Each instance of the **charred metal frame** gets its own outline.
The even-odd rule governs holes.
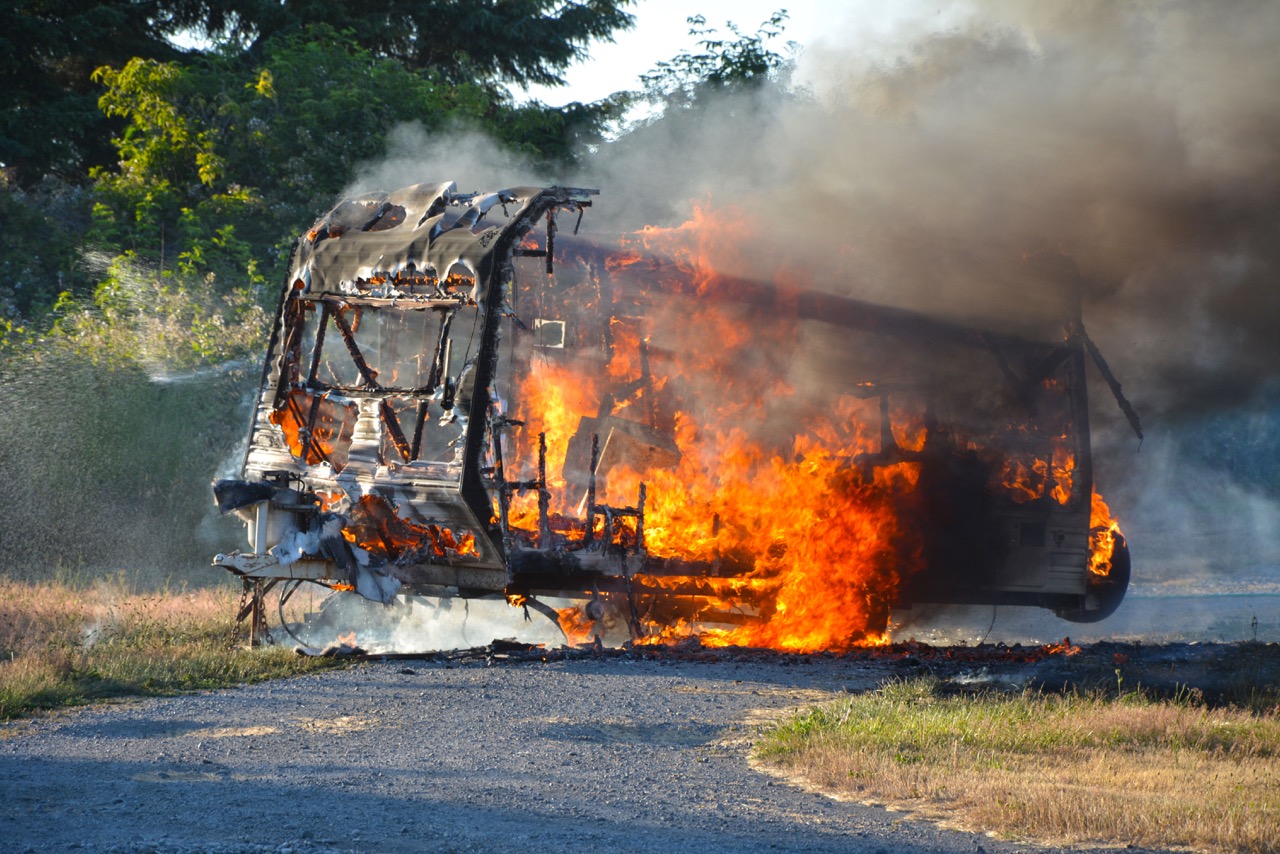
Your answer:
[[[592,431],[579,538],[550,520],[546,434],[538,435],[536,477],[511,480],[504,457],[504,432],[524,424],[511,418],[497,392],[504,319],[526,330],[513,309],[518,258],[545,258],[545,275],[555,274],[558,211],[577,212],[579,224],[595,190],[554,187],[460,194],[449,184],[343,201],[297,243],[273,328],[240,479],[214,485],[220,508],[243,518],[253,551],[218,555],[213,562],[244,579],[247,597],[239,616],[252,618],[255,639],[265,631],[262,595],[280,580],[315,582],[388,602],[399,590],[447,590],[462,595],[504,592],[513,603],[563,591],[599,602],[601,591],[623,598],[634,635],[640,632],[638,599],[714,593],[704,579],[749,571],[727,559],[713,563],[653,558],[645,548],[646,485],[641,482],[634,506],[613,506],[597,500],[601,437]],[[1090,356],[1140,438],[1140,424],[1077,314],[1054,345],[945,322],[921,314],[821,292],[786,293],[759,281],[731,280],[733,298],[760,306],[777,305],[796,316],[892,339],[925,340],[986,351],[1031,416],[1036,411],[1033,390],[1060,371],[1067,375],[1076,470],[1070,501],[1062,508],[1020,509],[1006,514],[1016,527],[1059,517],[1058,529],[1087,534],[1092,475],[1085,367]],[[438,314],[424,382],[386,385],[356,338],[363,313],[409,311]],[[915,597],[1043,605],[1073,619],[1093,620],[1113,611],[1128,583],[1127,552],[1124,574],[1102,600],[1089,601],[1081,578],[1079,592],[1046,594],[996,584],[916,584]],[[880,402],[880,450],[850,461],[864,470],[937,456],[935,447],[913,452],[897,445],[890,421],[890,397],[907,387],[869,382],[854,385],[853,394]],[[452,462],[422,461],[432,407],[460,425],[461,452]],[[356,382],[328,382],[320,376],[331,325],[356,372]],[[644,405],[653,411],[650,353],[643,339],[639,343],[640,377],[613,390],[623,400],[650,393]],[[516,532],[509,521],[513,495],[537,493],[537,530]],[[454,323],[463,310],[474,310],[476,332],[455,372]],[[344,459],[335,459],[321,434],[327,406],[344,413],[334,441],[347,443]],[[415,403],[410,434],[392,402],[393,395]],[[1009,360],[1012,353],[1039,358],[1021,377]],[[505,223],[488,225],[489,211],[519,206]],[[366,543],[353,520],[358,516],[377,523]],[[927,437],[938,431],[931,400],[924,413]],[[542,247],[521,242],[544,220]],[[660,587],[645,582],[645,576],[679,578]],[[616,398],[607,394],[599,412],[608,418]],[[314,340],[305,339],[309,311],[315,322]],[[716,620],[733,621],[742,615],[716,613]],[[612,332],[607,323],[601,338],[608,349]]]

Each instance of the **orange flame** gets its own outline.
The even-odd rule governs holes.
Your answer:
[[[794,346],[796,322],[786,311],[788,272],[776,274],[778,301],[762,318],[732,300],[706,299],[712,295],[733,296],[734,281],[718,271],[742,267],[739,251],[759,229],[744,213],[696,208],[690,220],[675,228],[646,227],[604,263],[617,291],[685,296],[687,300],[643,300],[631,318],[626,310],[610,314],[607,357],[592,364],[568,352],[536,354],[513,396],[525,425],[516,437],[508,477],[528,479],[540,431],[547,437],[547,485],[552,497],[552,515],[579,516],[584,484],[568,484],[563,474],[570,439],[579,433],[583,420],[606,415],[643,424],[655,418],[654,396],[662,396],[671,377],[703,377],[717,389],[713,406],[703,399],[697,412],[675,405],[662,426],[679,450],[678,463],[654,466],[630,459],[612,461],[596,500],[617,507],[635,504],[641,483],[648,487],[644,521],[645,551],[652,556],[749,568],[733,578],[704,578],[698,581],[709,608],[748,617],[740,627],[700,630],[703,644],[764,646],[791,651],[837,650],[889,643],[888,616],[903,580],[924,567],[924,549],[918,527],[903,523],[920,505],[913,501],[929,436],[923,418],[904,409],[895,390],[891,440],[882,436],[875,387],[830,401],[824,413],[807,416],[789,445],[763,440],[754,426],[769,417],[768,404],[795,396],[780,365]],[[1030,425],[1006,426],[1019,452],[998,453],[1001,433],[960,442],[992,466],[992,485],[1014,503],[1050,502],[1064,507],[1077,498],[1077,463],[1069,431],[1039,436]],[[1118,528],[1100,497],[1094,492],[1090,572],[1106,575]],[[537,494],[513,495],[509,517],[512,527],[530,533],[538,528]],[[692,621],[676,617],[648,627],[647,643],[664,642],[698,631]],[[584,619],[579,608],[560,611],[565,632],[577,631]],[[1049,398],[1064,398],[1055,378],[1045,378],[1039,391]],[[618,528],[624,545],[635,542],[635,525],[626,519]],[[651,388],[643,386],[641,346],[648,348]],[[679,584],[681,580],[646,577],[650,589]],[[582,537],[582,526],[555,528],[570,539]],[[582,310],[598,310],[601,297],[592,295]],[[598,517],[596,535],[607,536]]]
[[[1065,637],[1060,643],[1048,644],[1043,647],[1044,651],[1049,654],[1061,654],[1067,656],[1072,656],[1081,652],[1082,648],[1076,645],[1073,645],[1069,637]]]
[[[595,621],[587,616],[584,608],[573,606],[557,610],[559,625],[564,632],[570,645],[576,646],[591,642],[596,633]]]
[[[1111,573],[1113,554],[1120,531],[1119,524],[1112,516],[1107,504],[1096,490],[1092,493],[1090,528],[1090,555],[1088,569],[1093,575],[1105,578]]]
[[[370,494],[361,497],[350,510],[351,523],[341,531],[346,540],[378,557],[395,560],[414,553],[436,557],[474,557],[478,556],[474,532],[458,531],[433,523],[421,524],[410,521],[398,515],[394,506],[385,497]]]
[[[557,280],[535,298],[538,312],[565,323],[566,347],[534,347],[502,396],[517,403],[518,429],[503,433],[503,479],[526,484],[510,498],[507,520],[518,537],[530,543],[539,527],[539,494],[531,489],[540,433],[546,436],[546,480],[551,528],[563,542],[586,537],[583,435],[619,428],[608,466],[598,469],[596,501],[618,509],[636,505],[645,486],[644,551],[651,557],[697,562],[713,568],[711,577],[636,577],[646,590],[697,588],[702,610],[653,618],[643,642],[666,642],[697,633],[705,644],[762,646],[791,651],[838,650],[889,643],[889,613],[906,581],[925,568],[928,543],[918,522],[933,509],[923,494],[940,445],[970,455],[984,496],[995,491],[1003,503],[1077,508],[1084,500],[1068,418],[1053,408],[1063,391],[1052,376],[1018,394],[1045,397],[1043,434],[1031,422],[982,427],[982,435],[935,434],[939,418],[912,410],[912,387],[893,378],[862,382],[798,416],[787,405],[800,397],[787,369],[801,332],[795,308],[806,283],[803,270],[744,270],[747,247],[763,229],[743,211],[695,208],[690,221],[673,228],[648,227],[624,239],[623,249],[604,260],[608,283],[591,267],[585,297],[567,308]],[[351,517],[343,537],[379,559],[402,561],[478,558],[474,533],[404,518],[392,500],[369,494],[352,502],[336,491],[322,496],[324,509],[340,508]],[[312,398],[294,390],[272,414],[294,455],[342,469],[354,429],[356,406],[338,397]],[[1089,573],[1106,577],[1120,533],[1104,501],[1092,493]],[[640,543],[639,525],[625,513],[610,529],[598,514],[591,534],[630,549]],[[580,607],[559,610],[559,623],[572,643],[587,642],[596,627]],[[737,298],[753,279],[771,281],[767,306]],[[694,387],[715,389],[694,411],[673,389]],[[606,329],[574,328],[573,311],[607,316]],[[434,280],[395,277],[397,287],[438,286]],[[600,348],[566,346],[591,334]],[[458,289],[471,281],[451,275],[441,284]],[[780,440],[777,424],[783,411],[790,431]],[[525,605],[525,594],[511,593],[512,606]]]

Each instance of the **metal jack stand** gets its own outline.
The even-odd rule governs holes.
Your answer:
[[[233,645],[238,636],[240,627],[248,618],[249,628],[249,648],[255,648],[265,643],[269,644],[274,642],[267,626],[265,603],[266,594],[278,583],[278,579],[266,580],[245,578],[239,607],[233,627],[231,636]]]

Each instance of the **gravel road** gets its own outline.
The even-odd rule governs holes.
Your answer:
[[[884,809],[837,802],[786,784],[748,766],[749,744],[760,722],[772,714],[846,691],[871,688],[900,671],[890,662],[817,657],[766,662],[636,660],[615,658],[491,665],[482,660],[367,662],[347,669],[235,689],[84,709],[7,727],[0,738],[0,850],[287,852],[374,851],[678,851],[1003,852],[1027,849],[979,835],[945,830]]]

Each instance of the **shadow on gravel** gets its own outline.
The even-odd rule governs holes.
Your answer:
[[[110,719],[94,720],[81,719],[65,724],[61,731],[74,738],[111,740],[159,739],[187,735],[216,724],[208,721],[182,720],[114,720]]]
[[[560,741],[591,742],[601,744],[617,743],[659,746],[690,747],[712,743],[728,732],[726,727],[699,724],[679,725],[656,724],[652,725],[623,722],[600,722],[596,723],[559,723],[548,726],[540,735],[545,738]]]
[[[177,766],[138,762],[65,760],[44,762],[20,772],[10,766],[0,781],[0,833],[6,851],[93,850],[172,852],[361,851],[507,851],[538,845],[575,851],[606,850],[657,852],[697,849],[738,853],[773,848],[822,852],[871,852],[887,850],[871,833],[832,818],[848,809],[814,798],[815,812],[801,825],[777,826],[777,818],[726,825],[711,816],[661,814],[640,818],[627,803],[610,806],[563,797],[514,798],[506,805],[478,805],[439,794],[440,781],[429,768],[374,783],[373,769],[356,767],[316,769],[326,775],[308,787],[279,786],[215,765]],[[921,845],[895,838],[891,850],[911,854],[954,850],[960,837],[953,836],[937,844]]]

